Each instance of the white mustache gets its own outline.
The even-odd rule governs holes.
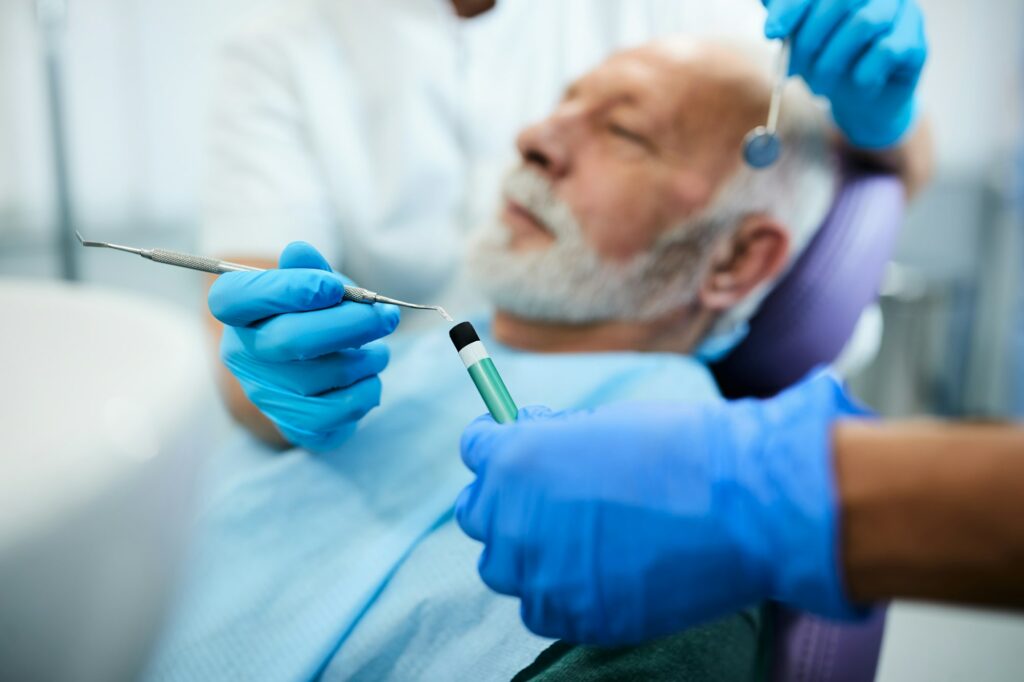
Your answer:
[[[582,239],[582,230],[571,208],[555,194],[554,188],[548,179],[530,167],[520,165],[508,173],[503,184],[503,196],[526,210],[545,228],[559,240],[570,239]]]

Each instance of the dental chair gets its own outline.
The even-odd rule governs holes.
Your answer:
[[[764,301],[750,323],[750,331],[744,342],[711,368],[725,397],[769,397],[798,381],[814,368],[835,361],[852,335],[863,310],[875,300],[903,218],[906,198],[898,178],[848,166],[844,170],[842,187],[825,222],[796,263]],[[843,625],[773,604],[774,636],[773,682],[868,682],[875,677],[885,625],[885,607],[878,608],[864,622]]]

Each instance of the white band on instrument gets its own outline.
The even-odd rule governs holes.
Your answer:
[[[459,355],[467,369],[478,362],[489,357],[484,345],[479,341],[475,341],[465,346],[459,351]]]

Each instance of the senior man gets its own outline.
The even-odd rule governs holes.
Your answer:
[[[720,351],[741,337],[744,318],[825,217],[836,185],[836,165],[823,112],[800,89],[788,92],[782,126],[784,156],[771,170],[755,172],[741,166],[738,150],[744,134],[762,118],[770,89],[758,63],[732,48],[673,40],[620,53],[571,85],[555,112],[520,135],[521,164],[507,177],[501,218],[482,232],[470,251],[469,268],[497,311],[475,324],[517,400],[579,409],[637,398],[693,402],[721,401],[702,356]],[[479,546],[459,532],[452,517],[452,501],[469,478],[457,455],[458,433],[482,407],[442,328],[393,342],[384,401],[343,444],[315,455],[302,449],[279,454],[247,437],[234,446],[230,475],[216,488],[203,516],[202,535],[185,598],[150,675],[158,679],[230,678],[491,679],[556,679],[584,674],[598,678],[745,680],[758,676],[767,637],[757,607],[642,647],[609,651],[555,643],[533,635],[521,624],[517,603],[488,590],[475,572]],[[272,273],[231,273],[210,290],[211,310],[229,326],[224,359],[237,371],[266,360],[255,355],[282,331],[274,300],[239,299],[227,294],[266,279]],[[280,267],[306,269],[310,307],[329,311],[339,298],[343,281],[311,246],[297,242],[283,251]],[[331,339],[299,336],[289,350],[300,357],[314,357]],[[321,392],[339,380],[328,356],[315,379]],[[363,305],[367,319],[391,313]]]

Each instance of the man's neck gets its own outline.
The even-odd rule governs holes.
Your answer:
[[[583,324],[574,324],[529,320],[501,310],[495,312],[492,329],[495,339],[507,346],[523,350],[546,353],[575,352],[604,352],[625,351],[691,353],[714,322],[712,314],[707,311],[684,310],[676,311],[660,319],[648,322],[614,321]]]

